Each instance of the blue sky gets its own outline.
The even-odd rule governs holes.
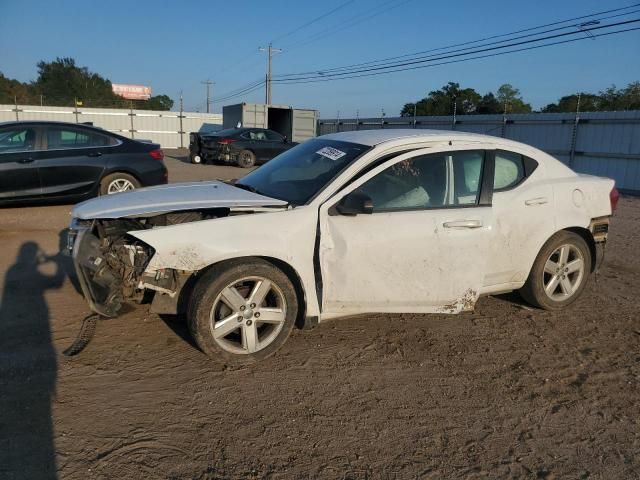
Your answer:
[[[205,111],[205,87],[199,82],[210,77],[215,83],[214,98],[265,76],[266,55],[257,50],[275,38],[274,46],[285,50],[274,58],[274,75],[346,65],[463,42],[608,9],[633,5],[634,1],[570,0],[505,1],[439,0],[327,0],[323,2],[302,0],[184,1],[75,1],[0,0],[0,72],[24,82],[36,78],[36,62],[66,55],[116,83],[150,84],[155,94],[165,93],[177,101],[182,89],[186,109]],[[383,108],[387,115],[397,115],[403,104],[420,98],[451,80],[485,93],[507,82],[520,89],[525,99],[537,108],[575,91],[598,91],[612,84],[623,86],[640,78],[640,30],[630,33],[498,57],[368,78],[287,86],[274,85],[273,103],[320,109],[321,117],[348,116],[378,116]],[[224,103],[264,101],[263,90]],[[343,4],[347,4],[315,23],[283,37],[291,31]],[[353,18],[362,20],[351,27],[325,32]],[[214,103],[214,111],[221,111],[221,103]],[[371,16],[377,11],[386,9],[383,14]]]

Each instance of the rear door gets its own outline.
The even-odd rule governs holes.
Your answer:
[[[268,160],[272,158],[271,149],[271,144],[268,140],[264,130],[260,129],[252,130],[247,133],[251,141],[251,148],[254,152],[258,160],[263,162]]]
[[[109,135],[78,127],[63,125],[49,125],[43,130],[44,150],[40,163],[40,176],[43,195],[79,195],[86,194],[92,191],[104,171],[107,157],[119,142]]]
[[[487,287],[504,285],[504,289],[517,288],[525,281],[535,258],[542,246],[556,231],[554,219],[554,196],[552,186],[544,174],[543,165],[528,156],[516,151],[495,150],[495,164],[493,206],[496,224],[489,252],[492,261],[484,282]]]
[[[41,192],[40,182],[38,172],[38,128],[34,126],[14,125],[0,128],[0,201],[17,199],[38,198]]]
[[[320,261],[322,280],[322,312],[330,316],[370,312],[437,312],[454,313],[472,308],[478,296],[485,273],[488,247],[494,222],[491,201],[492,160],[484,150],[476,147],[472,150],[449,149],[434,154],[432,149],[424,149],[401,155],[373,169],[329,200],[320,209]],[[374,213],[349,216],[338,214],[334,206],[348,194],[356,191],[371,197]]]

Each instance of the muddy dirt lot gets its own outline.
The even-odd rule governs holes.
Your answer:
[[[68,225],[70,205],[0,209],[0,479],[83,479],[398,478],[531,478],[620,479],[640,476],[640,199],[623,198],[613,222],[605,263],[596,284],[592,279],[582,299],[565,312],[551,313],[524,307],[515,294],[481,299],[473,315],[371,315],[325,323],[311,331],[296,331],[277,355],[258,365],[238,370],[220,370],[192,345],[182,319],[156,316],[139,307],[114,320],[99,321],[95,338],[81,355],[69,358],[60,353],[72,343],[88,310],[79,293],[68,260],[59,254],[59,234]],[[169,158],[171,181],[239,177],[243,171],[234,167],[194,166]]]

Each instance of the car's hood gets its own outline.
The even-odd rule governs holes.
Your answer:
[[[112,218],[144,216],[149,216],[173,211],[201,209],[206,208],[263,207],[286,207],[287,202],[247,191],[219,181],[179,183],[139,189],[133,191],[108,195],[77,204],[72,212],[73,217],[81,219]]]

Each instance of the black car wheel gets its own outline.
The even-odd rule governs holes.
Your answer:
[[[202,159],[200,155],[198,154],[191,154],[190,156],[190,160],[192,164],[198,164],[202,163]]]
[[[255,154],[248,150],[242,150],[238,156],[237,163],[240,167],[249,168],[255,165],[256,159]]]
[[[128,174],[120,172],[117,172],[112,174],[105,176],[100,183],[100,195],[107,195],[124,192],[140,188],[141,184],[136,178]]]

